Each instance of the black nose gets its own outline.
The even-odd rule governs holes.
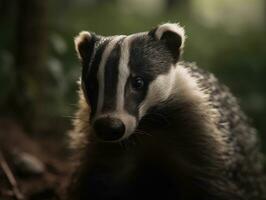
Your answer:
[[[123,135],[125,131],[125,126],[122,121],[116,118],[104,117],[106,118],[101,118],[96,120],[94,123],[94,129],[97,136],[99,138],[102,140],[107,141],[111,141],[120,139]]]

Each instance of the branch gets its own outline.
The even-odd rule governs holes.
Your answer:
[[[14,176],[3,155],[1,151],[0,152],[0,165],[9,182],[12,187],[13,192],[15,197],[17,200],[21,200],[24,199],[24,198],[18,187],[18,185]]]

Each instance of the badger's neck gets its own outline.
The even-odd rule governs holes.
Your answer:
[[[144,100],[140,106],[140,118],[145,115],[150,108],[155,107],[158,105],[168,104],[165,102],[173,101],[177,101],[194,102],[198,104],[204,104],[208,103],[208,96],[199,86],[197,78],[192,76],[190,68],[186,67],[181,63],[176,65],[171,67],[167,73],[159,75],[149,86],[148,92]]]
[[[217,110],[210,105],[208,93],[201,88],[196,77],[192,76],[191,69],[180,64],[171,69],[171,73],[162,76],[160,81],[165,83],[161,89],[165,90],[164,95],[160,96],[154,92],[147,95],[151,95],[154,98],[148,97],[156,105],[147,110],[144,103],[142,109],[147,112],[139,126],[140,132],[147,133],[152,136],[146,140],[152,140],[159,143],[159,148],[169,150],[168,152],[177,151],[173,154],[178,153],[180,157],[185,162],[196,165],[208,165],[209,160],[216,162],[215,165],[219,165],[218,162],[223,162],[223,157],[226,146],[223,136],[217,126],[219,119],[219,114]]]

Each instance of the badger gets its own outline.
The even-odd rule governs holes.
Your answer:
[[[71,182],[68,197],[70,199],[84,200],[124,199],[130,200],[143,199],[206,200],[261,200],[266,199],[266,184],[263,153],[260,152],[258,134],[240,107],[236,99],[225,85],[221,84],[214,75],[196,66],[196,64],[180,60],[182,54],[186,37],[184,29],[177,23],[164,23],[149,31],[129,35],[101,36],[92,32],[82,31],[75,39],[75,46],[82,65],[79,96],[79,107],[74,120],[74,127],[70,134],[70,144],[76,151],[78,155],[77,166]]]

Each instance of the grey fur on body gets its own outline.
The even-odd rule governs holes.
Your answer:
[[[182,74],[188,77],[179,77],[184,81],[189,81],[197,84],[185,83],[179,92],[183,96],[173,94],[163,101],[148,109],[147,113],[140,121],[134,134],[119,143],[106,143],[98,142],[90,132],[91,128],[89,123],[90,109],[81,88],[80,93],[79,109],[74,120],[74,128],[70,135],[72,144],[80,157],[78,166],[71,185],[69,199],[169,199],[190,200],[194,199],[209,200],[266,200],[266,184],[264,164],[264,158],[259,149],[259,142],[256,131],[250,124],[246,116],[240,108],[238,103],[227,87],[219,83],[213,74],[199,68],[194,64],[178,61],[176,65],[181,69],[177,74]]]

